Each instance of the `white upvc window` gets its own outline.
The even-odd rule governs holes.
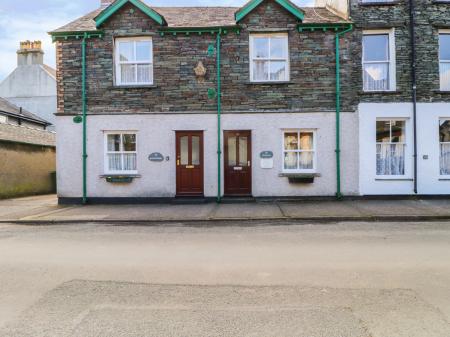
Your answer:
[[[442,119],[439,123],[439,129],[440,163],[440,176],[450,176],[450,119]]]
[[[137,135],[135,132],[121,131],[109,131],[105,133],[105,157],[104,161],[105,165],[105,174],[137,174]]]
[[[364,91],[396,91],[396,64],[395,41],[395,32],[394,28],[389,30],[367,30],[363,31],[362,52],[363,86]]]
[[[152,39],[149,37],[134,37],[132,38],[116,38],[115,43],[115,65],[116,71],[115,73],[116,85],[120,86],[123,85],[137,86],[142,85],[153,85],[153,48]]]
[[[376,121],[376,176],[405,176],[406,172],[405,164],[406,150],[406,120],[386,119],[380,119]]]
[[[290,76],[289,73],[289,58],[288,35],[287,33],[273,33],[269,34],[250,34],[250,82],[278,82],[289,81]]]
[[[282,151],[283,155],[283,172],[290,173],[316,173],[316,134],[315,130],[299,129],[301,130],[287,130],[283,131],[283,147]]]
[[[440,91],[450,91],[450,30],[439,30],[439,52],[440,74]]]

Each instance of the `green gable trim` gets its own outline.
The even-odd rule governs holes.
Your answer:
[[[52,36],[52,42],[71,39],[78,39],[76,40],[82,39],[85,37],[89,39],[90,38],[103,38],[104,34],[104,32],[99,30],[100,31],[89,31],[83,32],[85,31],[71,32],[52,32],[48,34]]]
[[[243,7],[238,11],[235,14],[236,23],[237,22],[239,22],[250,13],[258,6],[263,2],[265,1],[263,0],[252,0]],[[275,2],[282,6],[285,9],[301,21],[303,21],[304,17],[304,13],[297,7],[294,4],[287,0],[275,0]]]
[[[98,28],[121,8],[128,3],[132,4],[156,22],[161,25],[166,25],[166,22],[163,16],[158,13],[139,0],[117,0],[103,11],[95,18],[96,26]]]

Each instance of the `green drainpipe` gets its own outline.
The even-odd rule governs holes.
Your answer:
[[[340,37],[348,32],[352,31],[354,25],[350,25],[349,28],[341,32],[335,33],[336,47],[336,102],[336,176],[337,188],[336,197],[340,200],[343,196],[341,190],[341,158],[340,135],[340,123],[341,101],[341,95],[340,72]]]
[[[83,204],[87,204],[87,113],[86,90],[86,47],[88,35],[87,33],[84,33],[82,44],[82,117],[83,132],[82,136],[83,148],[82,160],[83,172],[82,182],[83,196],[82,200]]]
[[[217,43],[216,52],[217,62],[216,66],[217,70],[217,134],[218,138],[217,145],[218,146],[217,151],[218,175],[217,179],[218,183],[218,187],[217,202],[220,203],[221,201],[221,152],[222,154],[221,147],[221,35],[222,31],[220,28],[217,34]]]

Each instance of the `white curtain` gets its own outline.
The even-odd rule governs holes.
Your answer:
[[[405,175],[405,144],[398,143],[398,144],[387,143],[383,144],[377,144],[377,175]]]
[[[108,158],[109,168],[110,171],[121,171],[122,169],[122,167],[121,154],[108,154]]]
[[[364,91],[380,91],[389,89],[389,62],[384,62],[382,63],[369,63],[364,65]]]
[[[450,175],[450,143],[441,143],[440,150],[440,174],[443,175]]]
[[[136,154],[134,153],[130,153],[132,154],[123,154],[124,171],[135,171],[137,166],[136,163]]]

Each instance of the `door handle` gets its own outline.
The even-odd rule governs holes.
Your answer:
[[[177,159],[177,166],[180,166],[180,161],[181,160]]]
[[[251,167],[251,161],[248,161],[247,165],[248,163],[248,167]]]

